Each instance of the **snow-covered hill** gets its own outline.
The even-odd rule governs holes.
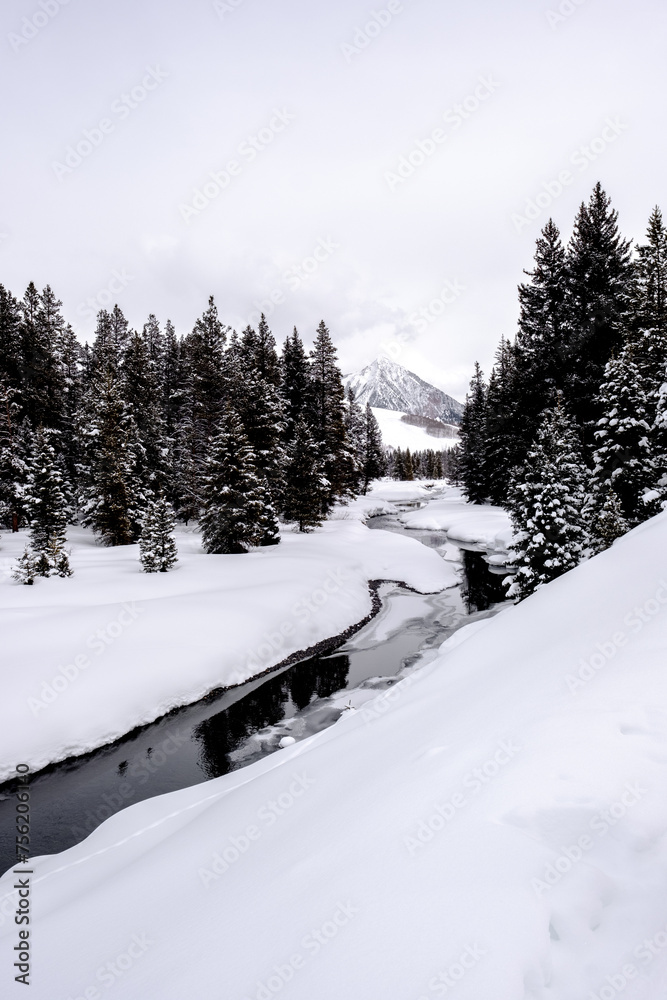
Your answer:
[[[444,995],[461,1000],[564,1000],[665,997],[667,949],[665,897],[667,890],[667,631],[665,565],[667,513],[661,514],[518,605],[454,634],[434,660],[321,733],[223,777],[130,806],[106,821],[87,840],[59,856],[36,858],[30,864],[34,903],[30,928],[36,942],[31,1000],[102,996],[113,985],[113,1000],[235,1000],[422,1000]],[[0,883],[0,960],[11,971],[19,932],[12,917],[20,902],[12,871]],[[2,986],[7,1000],[24,996],[9,971]],[[481,504],[469,514],[489,520]]]
[[[344,383],[352,387],[358,402],[364,407],[367,403],[374,407],[437,419],[449,423],[459,424],[463,410],[462,404],[400,365],[385,357],[381,356],[358,372],[345,376]]]
[[[458,434],[454,425],[450,425],[453,437],[440,437],[429,434],[427,429],[404,422],[402,418],[407,414],[397,410],[372,407],[373,412],[379,424],[384,445],[403,450],[409,448],[411,452],[428,449],[437,450],[447,450],[455,446],[458,442]]]

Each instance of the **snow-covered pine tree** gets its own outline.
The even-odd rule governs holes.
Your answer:
[[[245,553],[253,546],[273,544],[279,541],[278,525],[274,510],[270,502],[266,482],[256,468],[255,457],[244,432],[240,419],[233,411],[227,410],[223,415],[219,431],[211,443],[203,478],[203,500],[204,510],[200,520],[204,550],[208,553]]]
[[[22,355],[21,319],[19,304],[15,297],[0,283],[0,384],[18,393],[23,385],[24,370]]]
[[[310,353],[312,386],[310,424],[313,435],[319,450],[329,488],[321,513],[325,515],[336,500],[352,494],[349,484],[353,475],[354,463],[354,454],[346,432],[344,390],[341,373],[337,364],[337,353],[326,324],[322,320],[318,327],[313,349]]]
[[[151,499],[147,505],[139,541],[140,551],[140,561],[145,572],[166,572],[174,566],[177,561],[177,549],[174,537],[175,520],[172,507],[163,493]]]
[[[488,497],[493,504],[503,505],[506,501],[512,469],[521,461],[523,454],[516,432],[516,413],[517,399],[515,353],[509,341],[503,338],[497,350],[486,396],[484,435],[484,472],[488,490]]]
[[[364,419],[363,470],[363,492],[367,493],[371,481],[387,474],[387,464],[382,442],[381,432],[378,422],[373,413],[369,403],[365,407]]]
[[[33,428],[41,425],[59,429],[62,425],[64,385],[57,354],[65,325],[60,311],[61,303],[57,300],[48,285],[41,295],[31,281],[20,304],[23,381],[21,397],[22,412],[30,419]]]
[[[48,433],[41,426],[35,434],[33,452],[30,461],[25,496],[25,504],[30,526],[31,546],[37,560],[39,575],[49,575],[64,551],[68,518],[68,506],[60,467]]]
[[[634,292],[633,311],[634,326],[644,333],[667,335],[667,229],[664,224],[661,209],[656,205],[649,218],[645,243],[636,246],[637,259],[635,265],[636,282]]]
[[[652,413],[656,409],[646,392],[643,375],[635,361],[633,344],[625,345],[619,355],[608,362],[598,398],[598,408],[604,415],[598,420],[595,436],[594,467],[591,488],[598,498],[593,500],[593,509],[601,509],[611,488],[618,496],[623,516],[630,526],[638,525],[660,509],[656,504],[646,504],[641,498],[654,487],[659,475],[655,467],[651,437]]]
[[[35,580],[36,572],[35,560],[27,545],[23,553],[18,559],[16,564],[12,572],[12,576],[18,583],[26,585],[33,585]]]
[[[550,218],[537,239],[533,270],[525,272],[530,281],[519,286],[520,319],[516,341],[512,384],[514,398],[509,421],[511,429],[509,433],[518,452],[510,461],[510,468],[522,459],[534,437],[542,411],[554,403],[556,391],[563,386],[569,349],[570,332],[567,310],[567,279],[565,253],[560,231]]]
[[[233,386],[230,393],[236,413],[240,418],[246,436],[254,454],[257,468],[261,469],[269,488],[273,506],[279,510],[284,482],[284,470],[286,458],[283,442],[284,426],[281,396],[272,381],[265,381],[251,365],[252,361],[248,358],[239,369],[237,382]]]
[[[285,486],[282,511],[284,518],[288,521],[296,521],[302,533],[320,525],[322,520],[321,512],[328,493],[328,485],[322,471],[318,448],[303,417],[298,416],[294,426],[294,435],[287,449],[287,463],[285,473]]]
[[[170,491],[177,516],[186,523],[199,517],[202,505],[202,471],[197,457],[196,432],[193,416],[193,407],[191,395],[186,388],[180,408],[180,415],[175,428],[173,452],[174,456],[173,475],[173,482],[170,486]],[[201,462],[205,461],[202,455]]]
[[[133,330],[129,335],[122,363],[122,395],[132,419],[134,441],[128,443],[133,449],[133,475],[146,497],[165,489],[168,477],[167,459],[168,455],[162,396],[162,378],[163,358],[161,353],[163,338],[155,317],[151,316],[141,335]]]
[[[200,476],[204,474],[204,463],[212,439],[215,434],[228,397],[229,389],[227,382],[224,347],[226,342],[228,329],[220,322],[214,299],[210,296],[208,307],[195,324],[192,333],[185,337],[181,345],[181,353],[183,373],[183,383],[187,385],[192,404],[193,437],[192,441],[194,465]],[[196,489],[201,492],[201,481]]]
[[[464,489],[470,502],[476,504],[484,503],[487,499],[490,491],[486,468],[486,410],[487,392],[480,364],[476,362],[474,374],[471,380],[459,431],[460,440],[459,475]]]
[[[25,504],[24,500],[32,435],[28,421],[20,419],[19,391],[0,382],[0,523],[15,532],[25,523]]]
[[[134,527],[140,520],[140,511],[144,509],[145,500],[133,478],[134,457],[132,448],[134,435],[131,417],[121,396],[118,372],[112,366],[105,371],[100,371],[92,381],[86,396],[80,427],[84,448],[84,460],[82,502],[83,512],[82,525],[91,526],[104,543],[112,546],[130,544],[136,540]]]
[[[611,208],[611,202],[598,181],[587,204],[581,204],[567,252],[567,304],[572,348],[568,360],[568,376],[561,388],[574,419],[582,430],[586,454],[595,448],[593,432],[596,421],[602,416],[598,391],[603,380],[605,366],[614,352],[621,348],[634,294],[634,271],[630,256],[630,243],[619,236],[618,213]]]
[[[281,376],[280,393],[283,405],[284,423],[283,440],[286,445],[290,443],[294,437],[296,422],[300,416],[312,414],[312,402],[311,398],[312,388],[309,363],[303,344],[295,327],[292,335],[286,338],[280,363]]]
[[[624,517],[619,499],[613,489],[609,488],[606,497],[598,493],[593,496],[587,503],[586,512],[589,523],[589,536],[592,554],[597,554],[609,548],[615,540],[625,534],[629,529],[629,525]]]
[[[364,412],[356,401],[354,390],[348,385],[345,395],[346,406],[344,419],[347,438],[351,447],[353,459],[349,470],[350,474],[347,486],[350,494],[358,494],[362,488],[366,445],[366,421]]]
[[[511,557],[517,571],[509,582],[508,596],[524,599],[540,587],[578,565],[584,557],[587,540],[583,512],[588,474],[582,458],[580,444],[574,427],[559,401],[555,409],[546,411],[539,426],[536,441],[529,451],[523,467],[516,472],[510,496],[511,513],[514,531]]]

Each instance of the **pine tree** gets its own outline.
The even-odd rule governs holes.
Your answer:
[[[68,505],[63,489],[62,474],[48,434],[40,427],[36,432],[26,487],[25,503],[31,529],[31,542],[32,548],[38,559],[42,554],[47,559],[46,566],[50,565],[48,553],[54,556],[63,550],[65,542],[68,517]]]
[[[256,468],[255,457],[246,437],[239,418],[229,409],[223,416],[219,432],[213,440],[206,463],[203,484],[204,511],[200,521],[204,548],[207,553],[242,553],[257,545],[276,544],[279,540],[277,520],[270,502],[267,484]]]
[[[35,580],[36,572],[35,560],[29,550],[28,546],[26,546],[22,555],[18,560],[12,572],[12,576],[18,583],[26,585],[33,585]]]
[[[537,239],[533,271],[524,272],[532,280],[519,286],[520,318],[515,350],[514,401],[511,437],[515,440],[520,462],[534,438],[541,414],[549,406],[553,404],[557,390],[563,387],[569,350],[571,333],[568,321],[566,257],[559,229],[550,218]]]
[[[28,472],[28,463],[32,437],[28,420],[20,421],[19,391],[0,382],[0,523],[15,532],[25,523],[25,489]]]
[[[294,427],[294,435],[288,447],[285,477],[285,487],[282,512],[286,520],[298,522],[299,530],[303,532],[320,525],[322,520],[321,512],[327,496],[327,484],[322,472],[318,450],[304,418],[299,416]]]
[[[174,481],[170,490],[177,516],[186,523],[199,517],[202,505],[202,469],[204,458],[199,463],[197,455],[196,433],[193,415],[193,406],[190,394],[186,390],[181,407],[180,417],[176,425],[174,435]]]
[[[31,281],[20,304],[21,320],[22,362],[23,371],[21,400],[23,413],[29,418],[33,427],[41,425],[59,429],[62,425],[64,386],[57,353],[62,339],[65,324],[60,311],[61,303],[57,300],[48,285],[41,295]]]
[[[182,341],[183,380],[192,398],[193,442],[195,464],[203,476],[204,461],[211,441],[215,434],[227,400],[228,390],[225,374],[226,369],[224,349],[228,331],[220,321],[213,297],[211,295],[206,312],[196,322],[192,332]]]
[[[470,503],[483,504],[489,496],[489,486],[486,467],[486,415],[487,393],[481,368],[476,361],[474,374],[470,384],[470,390],[466,397],[466,401],[459,432],[460,442],[459,473],[463,487]]]
[[[145,499],[133,477],[135,433],[131,416],[121,396],[118,374],[111,368],[100,373],[91,384],[82,415],[81,432],[85,455],[83,472],[84,482],[82,496],[83,513],[82,525],[92,527],[104,543],[111,546],[129,544],[136,540],[136,526],[140,520],[140,512],[145,506]]]
[[[273,505],[277,510],[280,506],[284,482],[284,469],[286,458],[283,442],[284,426],[281,396],[273,383],[261,377],[255,369],[243,367],[238,373],[243,376],[233,387],[230,394],[237,414],[241,420],[245,434],[254,453],[256,462],[268,484]]]
[[[337,364],[337,355],[328,329],[322,320],[318,327],[313,349],[310,353],[312,386],[310,425],[319,451],[329,489],[323,505],[322,514],[326,514],[336,500],[351,495],[349,484],[353,476],[354,456],[345,428],[345,415],[344,392],[341,374]]]
[[[667,334],[667,233],[660,208],[656,206],[653,210],[649,219],[645,244],[635,246],[637,254],[635,295],[633,304],[636,324],[641,331],[650,333]]]
[[[353,459],[349,467],[349,476],[347,484],[347,489],[350,494],[358,494],[362,488],[364,476],[364,468],[366,444],[366,416],[357,402],[352,387],[348,386],[345,395],[346,406],[344,420],[346,433],[351,449]]]
[[[283,440],[288,445],[294,438],[296,424],[300,416],[312,413],[312,388],[309,364],[303,344],[295,326],[292,336],[286,338],[281,359],[280,369],[281,373],[280,392],[283,404],[284,421]]]
[[[378,423],[368,402],[365,409],[363,455],[363,493],[367,493],[371,481],[385,475],[387,471],[387,464],[385,455],[382,445],[381,431]]]
[[[611,546],[615,540],[625,534],[629,529],[629,525],[624,517],[619,499],[613,489],[609,488],[602,504],[596,507],[593,502],[589,501],[587,512],[590,523],[589,533],[592,553],[597,554],[605,550]]]
[[[622,239],[618,229],[618,213],[612,209],[610,200],[598,182],[587,205],[581,204],[567,252],[568,320],[571,327],[571,349],[569,357],[568,378],[562,387],[574,419],[582,427],[587,451],[593,449],[593,425],[602,416],[598,399],[598,390],[603,379],[605,366],[614,352],[620,350],[634,292],[629,242]]]
[[[559,402],[555,410],[546,410],[539,427],[536,442],[530,449],[523,468],[516,473],[510,498],[512,519],[515,533],[513,541],[513,562],[517,568],[507,594],[522,600],[541,586],[578,565],[585,553],[586,539],[583,510],[587,476],[576,431]]]
[[[657,402],[658,393],[664,380],[667,357],[667,234],[660,209],[656,206],[649,220],[646,243],[636,247],[637,259],[635,266],[636,278],[633,311],[628,331],[628,339],[633,348],[633,357],[641,372],[650,403]],[[655,418],[655,406],[650,407]]]
[[[610,489],[618,496],[623,516],[632,527],[658,511],[641,499],[654,485],[657,477],[652,453],[651,428],[653,421],[650,402],[645,389],[642,374],[635,361],[633,345],[627,345],[618,356],[609,361],[605,370],[605,379],[599,391],[599,408],[604,414],[598,421],[595,436],[594,467],[592,485],[599,498],[598,507],[606,498]]]
[[[18,302],[12,294],[0,284],[0,384],[4,385],[7,389],[19,393],[24,384],[23,347],[21,329],[21,316]]]
[[[168,477],[168,452],[165,423],[163,413],[162,374],[163,365],[162,346],[163,338],[155,317],[151,316],[141,335],[133,331],[129,334],[122,362],[122,395],[133,424],[133,475],[146,497],[165,489]]]
[[[172,508],[165,496],[161,494],[150,501],[147,506],[139,542],[140,548],[140,561],[145,572],[166,572],[177,563],[177,549],[173,534],[175,526],[175,520]]]
[[[520,463],[524,454],[515,435],[517,394],[515,357],[513,348],[508,340],[502,339],[497,351],[495,363],[491,373],[486,399],[483,440],[484,444],[483,464],[489,499],[492,503],[500,505],[506,502],[512,469]]]

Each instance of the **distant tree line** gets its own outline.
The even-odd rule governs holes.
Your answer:
[[[386,474],[395,480],[434,479],[446,478],[454,480],[458,480],[457,463],[457,449],[443,450],[431,449],[414,450],[386,447]]]
[[[667,233],[659,207],[650,216],[645,242],[634,247],[620,235],[616,213],[599,182],[588,201],[580,206],[567,247],[552,219],[546,224],[537,241],[534,267],[519,289],[520,319],[516,340],[501,339],[488,383],[477,363],[462,418],[456,471],[471,503],[493,502],[510,510],[515,528],[514,553],[517,570],[509,593],[522,598],[587,557],[608,547],[616,538],[661,510],[667,491]]]
[[[61,305],[49,285],[40,293],[32,282],[20,301],[0,285],[0,526],[14,530],[30,526],[31,549],[24,554],[20,578],[70,572],[64,547],[66,524],[77,521],[92,528],[102,543],[113,546],[140,542],[142,564],[147,571],[165,571],[177,558],[171,539],[175,519],[199,522],[207,553],[243,553],[253,546],[278,543],[278,519],[297,523],[302,532],[320,524],[334,503],[364,491],[385,466],[380,431],[370,408],[360,409],[351,391],[345,392],[331,335],[324,322],[319,324],[313,348],[308,354],[296,330],[286,339],[281,355],[265,319],[238,334],[220,321],[213,297],[189,334],[179,337],[168,320],[163,329],[153,314],[139,332],[132,330],[119,307],[99,312],[93,344],[82,346],[62,315]]]

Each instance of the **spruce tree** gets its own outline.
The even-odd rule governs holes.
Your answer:
[[[174,536],[175,520],[172,508],[165,495],[161,494],[149,501],[146,510],[139,541],[140,551],[140,561],[145,572],[166,572],[174,566],[177,561],[177,550]]]
[[[615,540],[625,534],[629,529],[629,525],[624,517],[619,499],[613,489],[609,488],[605,497],[597,493],[589,502],[586,509],[589,521],[589,536],[592,553],[596,554],[609,548]]]
[[[650,404],[657,404],[658,393],[665,378],[665,367],[667,360],[667,234],[660,209],[656,207],[651,214],[645,244],[636,246],[637,258],[635,266],[636,279],[633,312],[629,326],[628,337],[633,349],[633,357],[641,372]],[[655,417],[656,406],[650,405],[651,415]]]
[[[667,233],[660,208],[656,205],[651,214],[648,224],[645,243],[636,247],[637,259],[635,267],[636,281],[633,308],[636,326],[644,333],[667,335]]]
[[[460,444],[459,473],[463,487],[470,502],[476,504],[485,503],[490,493],[486,465],[486,417],[487,393],[481,368],[476,361],[474,374],[470,384],[470,390],[466,397],[466,401],[459,431]]]
[[[25,503],[30,525],[31,546],[38,559],[43,554],[47,560],[46,565],[57,561],[57,554],[63,551],[66,538],[66,529],[68,518],[68,506],[63,487],[62,474],[53,448],[48,435],[43,428],[38,428],[34,440],[34,449],[31,457],[25,495]]]
[[[84,461],[82,501],[83,510],[82,525],[91,527],[104,543],[111,546],[129,544],[136,540],[136,528],[146,501],[133,477],[135,435],[131,416],[121,396],[118,374],[111,367],[92,382],[86,401],[81,429],[85,457]]]
[[[22,555],[18,559],[16,564],[12,572],[12,576],[18,583],[26,585],[33,585],[37,574],[36,570],[35,559],[26,545]]]
[[[337,364],[337,353],[326,324],[322,320],[318,327],[313,349],[310,353],[312,387],[310,424],[320,455],[329,488],[321,513],[325,515],[336,500],[351,495],[350,484],[353,474],[355,460],[352,448],[347,436],[345,418],[344,390],[341,373]]]
[[[365,409],[363,455],[363,492],[367,493],[371,481],[385,475],[387,471],[387,464],[382,442],[380,427],[368,402]]]
[[[227,410],[223,416],[219,432],[212,441],[203,479],[203,498],[204,510],[200,521],[204,549],[208,553],[245,553],[253,546],[274,544],[279,541],[277,520],[269,498],[268,486],[256,467],[254,454],[248,442],[239,419],[233,411]]]
[[[280,365],[280,393],[283,405],[284,423],[283,438],[286,445],[293,439],[298,418],[303,415],[312,414],[312,388],[310,370],[306,353],[295,326],[292,336],[286,338]]]
[[[321,511],[326,501],[327,491],[327,484],[322,472],[318,448],[303,417],[296,418],[293,437],[288,446],[285,476],[285,486],[282,513],[287,521],[297,521],[300,531],[304,532],[320,525],[322,520]]]
[[[512,552],[516,572],[511,580],[508,595],[522,600],[541,586],[573,568],[583,559],[587,540],[583,512],[588,474],[583,462],[578,437],[573,425],[559,402],[555,409],[546,411],[539,426],[536,442],[530,449],[523,467],[515,475],[510,500],[514,534]]]
[[[349,475],[347,486],[349,493],[358,494],[362,488],[362,484],[364,480],[364,469],[366,442],[366,416],[357,402],[352,387],[348,386],[345,392],[346,405],[344,418],[346,433],[351,449],[353,460],[349,466]]]
[[[515,435],[517,394],[515,356],[513,348],[508,340],[502,339],[497,351],[495,363],[490,376],[486,399],[483,441],[484,445],[483,463],[489,501],[500,506],[506,502],[512,469],[521,461],[523,454]]]
[[[597,182],[588,204],[581,204],[567,252],[568,319],[571,329],[571,350],[569,355],[568,376],[562,388],[574,418],[583,430],[586,452],[592,451],[594,423],[602,416],[598,399],[598,390],[603,379],[605,366],[614,352],[620,351],[634,293],[634,274],[630,256],[630,243],[619,236],[618,213],[612,209],[610,199]]]
[[[13,295],[0,284],[0,384],[4,385],[6,389],[19,393],[23,387],[24,381],[23,349],[21,330],[21,317],[19,304]]]
[[[555,392],[563,387],[570,347],[571,330],[568,320],[567,297],[568,281],[565,250],[562,244],[560,231],[550,218],[537,239],[533,270],[525,272],[531,281],[519,286],[520,319],[515,349],[514,402],[510,419],[512,437],[519,453],[517,459],[521,461],[534,437],[542,412],[555,401]]]
[[[598,395],[598,405],[603,414],[598,421],[595,436],[594,466],[592,483],[593,491],[599,495],[597,506],[604,502],[610,489],[618,496],[623,517],[632,526],[637,525],[658,510],[643,502],[643,497],[654,485],[657,477],[652,453],[651,426],[653,422],[651,402],[645,390],[642,374],[634,359],[634,350],[631,344],[621,350],[619,356],[609,361],[605,370],[605,378]]]
[[[19,391],[0,382],[0,523],[16,533],[25,522],[25,492],[32,435],[28,421],[20,419]]]

